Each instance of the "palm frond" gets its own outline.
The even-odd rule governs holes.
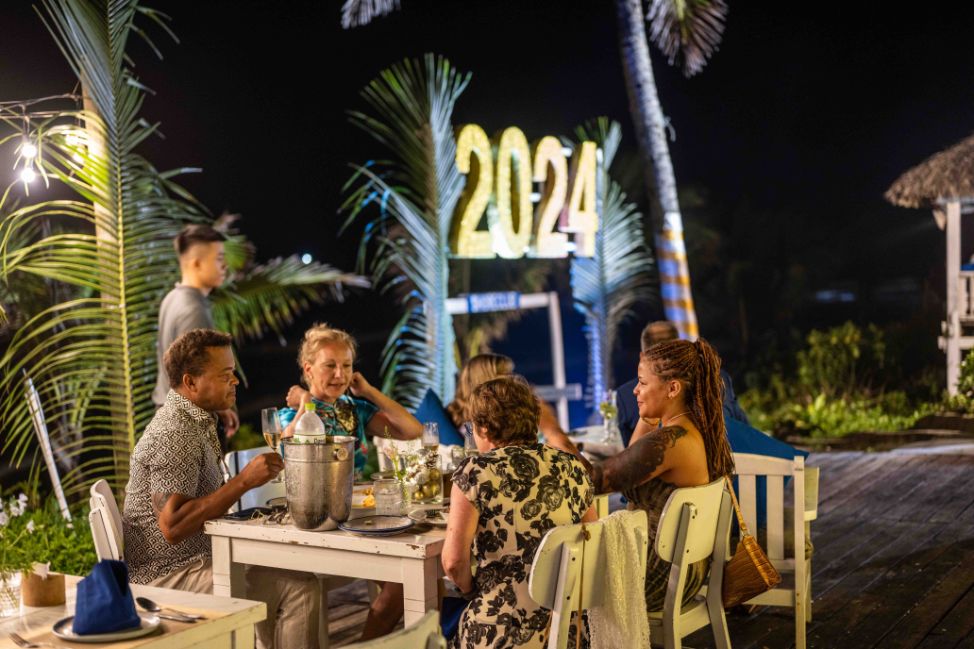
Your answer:
[[[346,0],[342,8],[342,28],[349,29],[368,24],[375,18],[390,13],[399,8],[399,0]]]
[[[649,37],[667,57],[670,66],[679,58],[685,76],[689,77],[701,71],[713,53],[717,50],[723,34],[728,8],[724,0],[651,0],[646,18],[649,23]]]
[[[618,123],[599,118],[576,129],[577,139],[594,141],[604,151],[597,178],[597,206],[601,215],[600,227],[596,237],[595,255],[591,258],[575,257],[571,263],[571,284],[575,307],[586,318],[586,335],[589,345],[589,396],[598,403],[608,386],[613,385],[610,360],[619,327],[625,319],[631,316],[635,305],[655,297],[654,263],[644,235],[641,214],[608,172],[621,138],[621,130]]]
[[[212,296],[214,321],[217,329],[230,333],[238,342],[248,338],[257,339],[272,330],[282,342],[284,330],[300,314],[314,305],[323,303],[330,298],[342,301],[344,286],[368,287],[371,283],[362,276],[344,272],[318,262],[305,263],[294,255],[286,258],[277,258],[247,270],[225,287],[215,290]]]
[[[405,60],[386,69],[361,92],[374,114],[351,112],[351,121],[385,146],[391,154],[392,161],[358,167],[346,187],[348,195],[343,207],[352,221],[368,208],[376,208],[378,213],[366,226],[360,257],[363,263],[370,248],[369,269],[376,285],[387,291],[394,289],[403,292],[404,319],[392,334],[383,354],[384,384],[390,388],[393,397],[408,405],[417,405],[426,389],[432,387],[444,401],[452,398],[456,369],[452,320],[445,307],[449,286],[449,234],[451,217],[465,183],[455,166],[456,147],[451,120],[454,105],[470,78],[457,72],[445,58],[428,54],[422,59]]]
[[[3,449],[16,463],[21,461],[33,435],[28,412],[23,406],[23,372],[30,376],[39,392],[49,426],[56,431],[73,427],[66,452],[77,461],[63,479],[66,492],[81,494],[91,480],[106,476],[117,489],[125,486],[130,449],[154,411],[149,397],[155,377],[155,332],[158,301],[174,279],[171,240],[185,222],[205,219],[205,211],[183,191],[175,192],[171,174],[159,172],[136,151],[157,129],[139,116],[145,90],[134,75],[125,51],[130,35],[143,33],[133,24],[137,16],[146,16],[133,0],[111,0],[101,3],[78,0],[45,0],[42,18],[83,86],[88,110],[63,110],[34,135],[43,140],[37,169],[70,189],[78,198],[40,202],[15,209],[5,216],[0,251],[0,279],[8,281],[16,272],[42,278],[74,289],[72,299],[61,299],[19,327],[0,361],[0,425],[6,432]],[[33,239],[28,245],[17,245],[18,238],[38,223],[61,223],[63,228]],[[78,121],[86,125],[79,134]]]

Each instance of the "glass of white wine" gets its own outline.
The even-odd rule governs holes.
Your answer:
[[[281,452],[280,446],[282,431],[277,408],[265,408],[261,410],[261,419],[263,436],[268,446],[274,451],[280,454]],[[282,473],[273,479],[272,482],[281,482],[282,478]]]

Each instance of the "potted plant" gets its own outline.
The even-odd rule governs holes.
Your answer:
[[[0,503],[0,597],[4,616],[19,610],[21,591],[26,605],[56,605],[64,602],[64,587],[63,574],[87,574],[96,560],[92,538],[87,524],[73,522],[63,517],[54,498],[49,498],[42,507],[30,507],[27,495],[21,494]],[[87,521],[87,511],[78,511],[75,521]]]

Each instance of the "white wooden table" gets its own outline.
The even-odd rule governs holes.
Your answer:
[[[204,531],[212,537],[214,595],[241,595],[245,592],[243,571],[244,565],[256,565],[362,579],[403,583],[404,590],[404,622],[407,627],[421,619],[425,612],[437,607],[440,561],[445,535],[444,530],[434,530],[420,534],[407,533],[389,537],[362,537],[342,531],[313,532],[298,529],[292,525],[265,525],[258,521],[233,521],[218,519],[206,523]]]
[[[266,618],[266,604],[261,602],[131,584],[133,595],[149,597],[158,604],[188,611],[205,611],[221,614],[189,625],[175,625],[162,621],[163,633],[157,632],[144,638],[127,642],[139,642],[139,649],[185,649],[189,648],[238,649],[254,649],[254,625]],[[22,607],[19,615],[0,619],[0,649],[16,648],[15,644],[9,638],[9,633],[16,633],[29,639],[41,633],[50,631],[54,623],[63,618],[74,614],[77,577],[66,576],[67,594],[65,605],[50,607]],[[52,638],[53,647],[83,647],[114,646],[107,645],[68,643]]]

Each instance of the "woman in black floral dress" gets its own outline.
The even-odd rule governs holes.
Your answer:
[[[454,473],[447,537],[442,556],[444,570],[471,601],[461,617],[457,635],[450,642],[457,649],[525,647],[542,648],[546,642],[550,610],[539,607],[529,596],[527,584],[533,558],[545,533],[556,526],[596,519],[591,506],[594,492],[585,467],[575,456],[536,442],[540,408],[528,384],[520,377],[502,377],[485,382],[475,389],[470,403],[475,436],[481,455],[465,459]]]

